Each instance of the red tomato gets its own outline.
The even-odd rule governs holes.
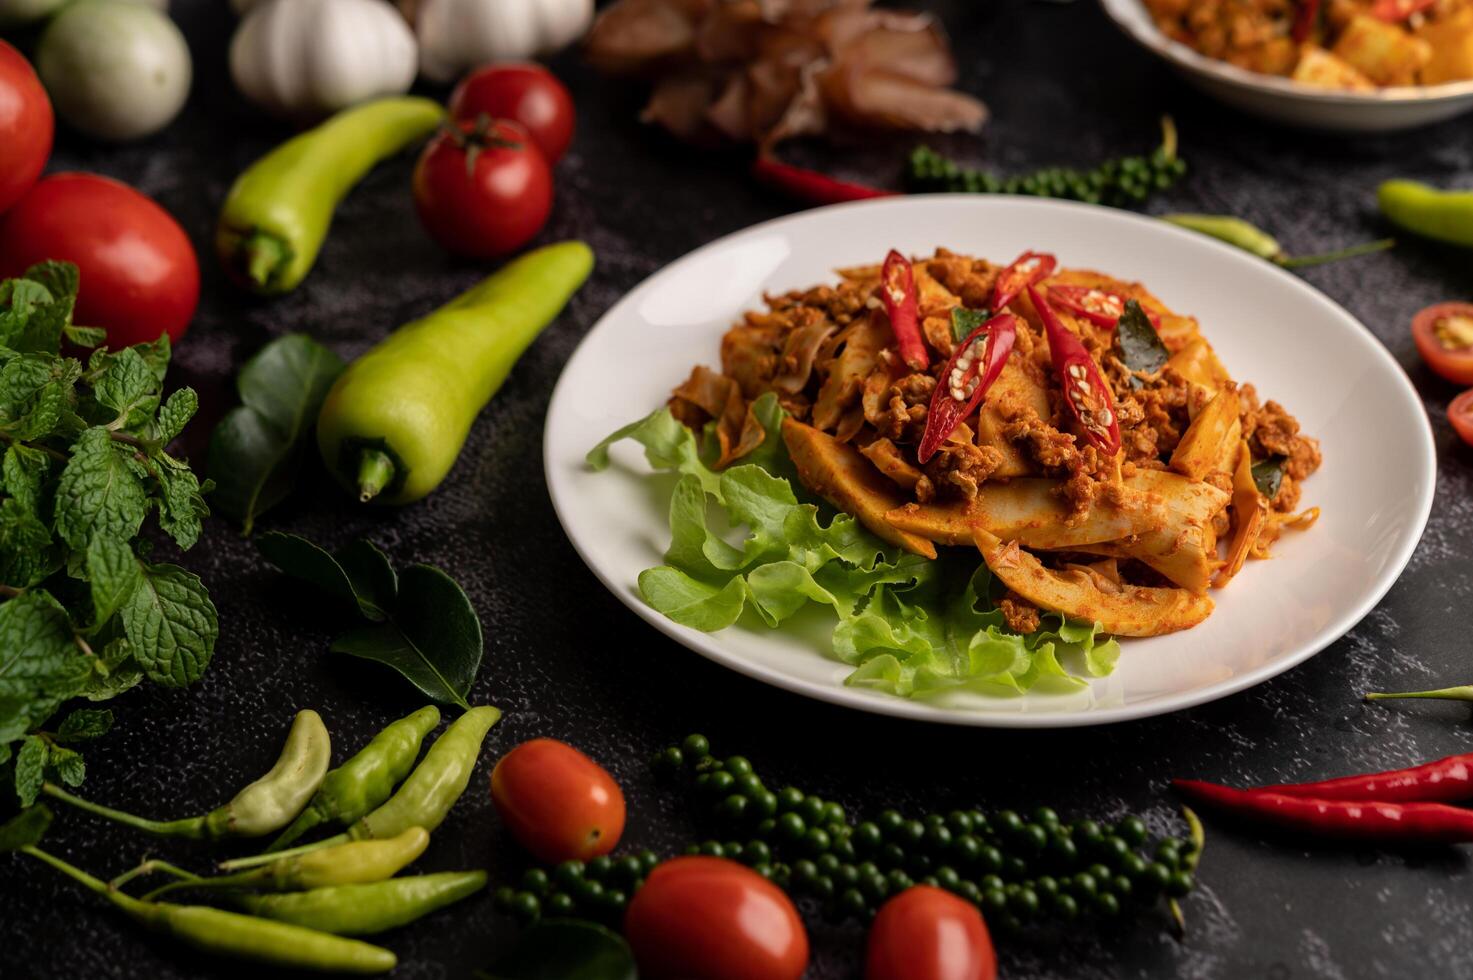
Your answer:
[[[491,795],[499,815],[518,842],[541,861],[554,864],[567,860],[586,860],[608,853],[617,845],[625,825],[625,801],[619,786],[603,768],[575,748],[553,739],[536,739],[517,746],[499,761],[491,774]]]
[[[865,980],[994,980],[997,973],[995,952],[980,912],[972,904],[940,888],[918,884],[888,900],[879,911],[869,932]]]
[[[809,944],[805,929],[791,900],[782,890],[751,869],[728,859],[698,856],[674,858],[656,867],[630,901],[623,926],[641,977],[647,980],[799,980],[809,960]]]
[[[526,129],[550,165],[558,161],[571,143],[575,127],[575,112],[573,100],[567,89],[551,72],[537,64],[509,64],[488,65],[472,73],[459,83],[449,99],[450,118],[460,122],[475,122],[479,115],[515,121]]]
[[[0,147],[5,148],[0,154],[0,213],[9,208],[36,182],[51,151],[54,132],[54,117],[51,104],[35,72],[29,63],[14,47],[0,39]]]
[[[1435,372],[1451,382],[1464,385],[1473,384],[1473,303],[1449,302],[1431,306],[1419,312],[1412,321],[1412,331],[1415,343],[1422,357]]]
[[[199,269],[194,249],[181,227],[159,204],[124,184],[105,177],[80,172],[50,175],[38,182],[0,221],[0,277],[17,276],[32,264],[52,258],[76,263],[80,272],[80,290],[73,321],[81,325],[106,328],[108,346],[114,349],[154,339],[165,333],[175,342],[184,334],[195,311],[199,293]]]
[[[416,205],[422,224],[440,245],[455,254],[483,260],[512,252],[532,239],[546,222],[552,203],[551,173],[540,151],[519,125],[502,120],[479,123],[454,123],[435,137],[422,152],[415,169],[413,183]]]
[[[1448,416],[1450,421],[1457,433],[1464,442],[1473,445],[1473,389],[1462,393],[1451,404],[1448,411]]]

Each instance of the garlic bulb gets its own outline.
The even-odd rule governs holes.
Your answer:
[[[528,59],[556,52],[576,41],[586,32],[593,18],[593,0],[418,0],[413,15],[419,42],[421,69],[429,79],[443,83],[453,81],[468,69],[490,62]]]

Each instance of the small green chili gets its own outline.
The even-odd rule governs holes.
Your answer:
[[[322,783],[330,761],[330,735],[317,712],[309,709],[298,712],[276,764],[262,777],[244,788],[229,802],[206,815],[169,821],[152,820],[90,802],[49,783],[42,785],[45,793],[78,808],[156,836],[201,839],[218,839],[229,836],[257,837],[279,830],[295,817]]]
[[[387,949],[281,921],[275,921],[208,907],[144,901],[133,898],[31,844],[18,849],[56,869],[106,900],[142,925],[202,951],[261,962],[287,968],[372,975],[394,969],[398,959]]]
[[[418,756],[423,739],[440,722],[440,712],[435,706],[427,706],[387,726],[351,759],[327,774],[318,790],[301,814],[269,847],[268,851],[279,850],[307,831],[323,823],[350,825],[383,803],[411,770]]]
[[[502,715],[497,707],[481,706],[464,713],[436,740],[420,763],[390,799],[355,823],[345,832],[321,841],[278,852],[221,862],[224,871],[252,867],[278,859],[356,840],[396,836],[411,827],[420,826],[431,832],[438,827],[468,784],[486,734]]]
[[[1393,699],[1429,699],[1463,701],[1473,702],[1473,685],[1464,685],[1440,689],[1411,692],[1369,692],[1364,695],[1364,699],[1369,701]]]
[[[408,924],[431,912],[458,901],[484,888],[487,876],[484,871],[449,872],[389,879],[372,883],[342,885],[301,892],[267,895],[242,895],[238,900],[245,909],[255,915],[338,935],[369,935]]]
[[[1162,215],[1162,220],[1217,239],[1286,268],[1297,268],[1318,265],[1389,249],[1396,243],[1391,239],[1384,239],[1360,244],[1336,251],[1303,256],[1290,256],[1285,253],[1276,238],[1251,223],[1233,216],[1183,213]]]
[[[1426,184],[1402,179],[1383,182],[1377,192],[1378,202],[1383,214],[1395,224],[1423,236],[1465,247],[1473,247],[1473,191],[1443,191]]]

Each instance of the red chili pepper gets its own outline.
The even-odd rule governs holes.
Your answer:
[[[1427,9],[1433,6],[1437,0],[1377,0],[1370,11],[1374,17],[1389,23],[1396,23],[1405,20],[1413,14]]]
[[[1374,800],[1387,803],[1408,802],[1454,802],[1473,798],[1473,752],[1449,757],[1413,767],[1315,782],[1264,786],[1252,791],[1330,800]]]
[[[1177,791],[1195,802],[1271,826],[1315,835],[1364,840],[1425,844],[1473,842],[1473,811],[1440,803],[1419,802],[1397,803],[1318,799],[1269,792],[1242,790],[1196,780],[1174,780],[1172,784]]]
[[[1105,329],[1114,329],[1124,312],[1127,297],[1117,293],[1093,287],[1065,285],[1051,285],[1048,289],[1048,297],[1052,303]],[[1147,316],[1153,325],[1159,329],[1160,323],[1158,314],[1147,312]]]
[[[1028,293],[1045,327],[1054,369],[1065,396],[1064,400],[1088,441],[1106,455],[1112,456],[1120,450],[1121,440],[1113,395],[1100,373],[1098,367],[1078,337],[1062,324],[1056,313],[1034,286],[1028,286]]]
[[[1322,0],[1298,0],[1298,8],[1296,16],[1291,32],[1291,38],[1297,44],[1303,44],[1309,37],[1317,21],[1321,6]]]
[[[922,337],[919,321],[917,291],[911,262],[893,248],[887,256],[882,269],[880,292],[902,359],[913,371],[925,371],[929,365],[929,357]]]
[[[786,192],[795,198],[813,204],[829,204],[894,196],[898,195],[894,192],[854,182],[837,179],[813,170],[788,164],[766,155],[759,155],[753,166],[753,173],[761,181]]]
[[[947,362],[938,380],[929,406],[926,427],[918,448],[917,459],[924,464],[961,422],[975,412],[1000,374],[1013,348],[1016,337],[1016,317],[1003,312],[980,325],[963,339]]]
[[[1053,272],[1058,262],[1052,254],[1027,251],[1020,256],[1000,274],[995,284],[990,309],[1000,312],[1026,288],[1032,287]]]

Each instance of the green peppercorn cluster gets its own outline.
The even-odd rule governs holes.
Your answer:
[[[1086,915],[1115,917],[1131,908],[1185,895],[1192,889],[1196,846],[1189,841],[1167,837],[1150,846],[1145,824],[1129,815],[1109,827],[1088,819],[1066,824],[1051,808],[1040,807],[1028,819],[1013,811],[954,810],[913,819],[888,809],[872,820],[852,822],[841,805],[791,787],[770,791],[745,757],[715,758],[704,736],[693,735],[656,755],[655,768],[687,785],[726,839],[690,845],[685,852],[737,860],[791,893],[816,898],[833,917],[870,917],[890,897],[920,882],[944,888],[979,906],[993,926],[1007,932],[1044,919],[1071,921]],[[520,888],[502,887],[494,896],[498,908],[529,922],[541,915],[571,915],[618,922],[631,896],[660,860],[652,851],[633,855],[566,862],[548,872],[536,867],[525,872]]]
[[[1186,163],[1162,146],[1148,156],[1131,156],[1107,161],[1090,170],[1082,171],[1066,168],[1046,168],[1027,174],[1001,178],[984,171],[964,167],[924,145],[916,148],[910,155],[906,175],[907,186],[912,192],[933,193],[1002,193],[1073,200],[1119,207],[1129,207],[1143,203],[1152,193],[1170,188],[1186,173]]]

